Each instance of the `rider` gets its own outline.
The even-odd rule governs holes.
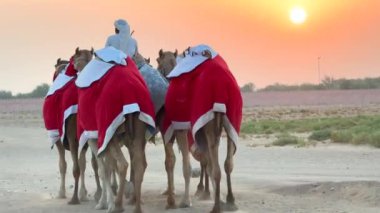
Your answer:
[[[130,27],[128,23],[123,19],[119,19],[114,22],[115,30],[115,34],[108,37],[105,46],[111,46],[122,51],[129,56],[132,57],[136,54],[137,50],[137,41],[133,38],[131,36]]]

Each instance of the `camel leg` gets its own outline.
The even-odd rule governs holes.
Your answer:
[[[204,190],[200,196],[200,199],[203,200],[207,200],[211,199],[209,185],[209,176],[206,170],[207,170],[207,160],[206,156],[203,156],[201,159],[201,170],[204,175],[204,180],[205,186]]]
[[[78,197],[78,189],[80,173],[80,169],[78,159],[78,145],[79,145],[76,139],[76,115],[72,115],[67,119],[66,132],[66,136],[69,142],[70,152],[72,157],[73,165],[73,176],[75,181],[74,188],[74,193],[72,199],[67,203],[71,205],[72,205],[80,203]]]
[[[56,144],[55,144],[58,150],[59,156],[59,168],[61,179],[60,188],[58,194],[58,198],[63,199],[61,198],[66,198],[65,181],[67,166],[67,164],[65,160],[65,150],[61,142],[57,140]]]
[[[175,202],[174,197],[175,193],[174,182],[174,168],[176,160],[176,159],[173,148],[174,141],[175,137],[174,137],[167,143],[164,142],[165,156],[165,167],[167,174],[168,184],[167,189],[163,192],[160,194],[164,195],[168,195],[168,202],[167,209],[175,208]],[[164,107],[159,110],[159,111],[156,116],[156,122],[160,130],[160,135],[161,133],[162,138],[164,138],[163,126],[164,126],[165,111]]]
[[[79,193],[79,197],[80,201],[88,201],[87,195],[87,191],[85,185],[85,178],[86,160],[86,149],[82,149],[79,158],[80,176],[81,182]]]
[[[133,165],[131,165],[130,168],[130,176],[129,183],[127,180],[125,190],[125,195],[126,199],[132,199],[133,197],[134,180],[134,172]],[[132,162],[133,157],[133,153],[132,144],[130,143],[129,142],[127,147],[130,158],[130,162]]]
[[[92,151],[92,156],[91,163],[94,171],[96,184],[97,188],[96,193],[95,191],[94,198],[96,202],[98,202],[101,196],[102,190],[102,188],[100,184],[99,175],[99,171],[98,173],[99,168],[98,166],[96,154]]]
[[[214,206],[211,212],[213,213],[217,213],[221,212],[220,207],[220,188],[221,172],[218,160],[219,136],[220,136],[216,130],[217,129],[217,119],[215,118],[203,127],[206,135],[208,147],[209,159],[208,164],[210,164],[211,171],[211,175],[210,175],[213,182],[214,190]],[[215,113],[216,117],[218,116],[218,113]]]
[[[182,165],[184,180],[185,178],[185,190],[184,197],[183,197],[179,206],[181,208],[186,208],[191,206],[191,202],[189,192],[190,183],[191,171],[190,158],[188,144],[187,136],[188,132],[187,130],[182,130],[180,131],[176,131],[175,135],[176,133],[177,142],[182,154],[183,165]]]
[[[167,189],[163,194],[168,196],[167,199],[167,204],[166,209],[172,209],[176,208],[175,200],[174,195],[175,195],[174,190],[174,168],[176,159],[175,156],[173,148],[173,141],[170,141],[170,142],[164,145],[165,151],[165,167],[167,174],[168,184]]]
[[[205,172],[203,168],[202,162],[200,163],[201,167],[201,171],[199,185],[198,183],[196,194],[195,192],[195,196],[200,197],[201,195],[204,191],[204,187],[203,182],[205,174],[204,174]]]
[[[121,212],[124,210],[123,207],[123,197],[125,184],[125,180],[127,172],[128,165],[127,161],[124,156],[118,143],[112,143],[109,148],[112,156],[116,161],[117,168],[119,176],[120,185],[118,190],[117,193],[115,201],[115,210],[112,212]]]
[[[116,208],[114,200],[114,194],[112,189],[111,180],[112,173],[114,169],[113,164],[114,166],[114,160],[112,156],[111,152],[109,148],[113,142],[114,141],[110,141],[110,144],[108,144],[108,148],[104,151],[103,156],[99,158],[103,159],[104,164],[105,182],[105,188],[107,195],[107,213],[111,213],[115,211]]]
[[[102,188],[99,189],[101,190],[100,192],[101,194],[96,206],[95,209],[99,210],[102,209],[106,209],[107,207],[107,198],[105,182],[105,171],[103,158],[97,156],[98,151],[97,140],[91,139],[88,142],[89,145],[91,149],[92,153],[95,157],[97,165],[98,170],[97,171],[101,180],[102,180]],[[95,167],[94,165],[94,169],[95,171]]]
[[[134,188],[135,200],[136,200],[135,204],[135,208],[134,212],[137,213],[141,213],[142,209],[141,204],[142,204],[141,197],[141,187],[143,180],[144,175],[147,165],[145,153],[146,140],[145,139],[146,124],[139,120],[137,116],[134,116],[134,131],[133,146],[133,151],[134,153],[132,162],[134,169]]]
[[[235,199],[232,190],[231,178],[231,174],[233,169],[233,157],[235,149],[235,147],[232,140],[228,137],[227,142],[227,156],[225,161],[224,168],[226,173],[227,181],[228,193],[226,199],[227,202],[226,205],[223,210],[228,211],[235,211],[238,209],[236,205],[235,204]]]
[[[111,179],[112,192],[113,190],[114,195],[116,195],[118,187],[118,185],[116,177],[116,172],[117,166],[115,161],[113,166],[112,164],[112,168]]]

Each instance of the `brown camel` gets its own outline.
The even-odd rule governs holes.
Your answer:
[[[65,148],[69,150],[71,154],[73,162],[73,174],[75,182],[74,187],[74,191],[73,196],[69,202],[69,204],[79,204],[79,200],[83,201],[87,200],[87,191],[85,187],[84,177],[85,161],[85,152],[82,152],[78,161],[78,145],[76,137],[76,115],[77,114],[73,113],[66,118],[64,127],[65,131],[63,137],[62,136],[64,144],[59,141],[55,144],[58,150],[59,156],[59,164],[61,179],[61,183],[58,198],[65,198],[65,178],[67,166],[65,159]],[[62,60],[59,58],[55,67],[54,79],[62,72],[69,62]],[[71,96],[73,91],[70,86],[65,86],[60,100],[62,105],[66,100],[68,96]],[[81,177],[81,186],[79,192],[79,199],[78,194],[79,177]],[[70,81],[66,84],[69,85],[74,83]]]
[[[183,173],[185,181],[185,193],[179,205],[180,209],[181,208],[191,207],[191,202],[189,193],[189,189],[191,172],[190,158],[189,151],[187,143],[187,131],[176,131],[175,133],[177,140],[178,146],[181,151],[183,160]],[[168,183],[167,189],[162,193],[168,196],[167,200],[167,204],[166,208],[169,209],[177,208],[174,197],[174,168],[176,160],[173,147],[174,139],[170,142],[164,144],[165,152],[165,168],[167,173]],[[157,123],[162,136],[164,136],[163,129],[163,121],[165,116],[165,112],[164,108],[157,114],[156,123]],[[141,55],[137,54],[134,58],[136,64],[140,64],[143,59]],[[160,72],[165,77],[166,73]]]
[[[61,142],[59,141],[58,140],[55,144],[58,150],[59,158],[59,167],[61,178],[60,188],[58,194],[58,198],[66,198],[66,194],[65,183],[66,172],[67,164],[65,160],[65,150]],[[59,58],[56,63],[55,68],[53,79],[55,79],[58,74],[64,69],[69,62],[67,61],[63,61]]]
[[[56,63],[55,65],[55,69],[53,78],[55,79],[59,73],[61,73],[64,69],[69,63],[69,61],[65,60],[60,59],[62,58],[58,58]]]
[[[93,49],[89,50],[85,50],[85,49],[80,50],[79,48],[80,47],[76,48],[75,53],[73,56],[73,60],[75,71],[76,69],[79,74],[87,64],[92,60],[94,51]],[[92,150],[92,158],[91,162],[94,172],[97,189],[94,195],[95,200],[98,202],[100,199],[102,191],[102,188],[100,184],[99,176],[99,172],[97,157],[96,158],[97,153],[96,140],[91,143],[96,143],[95,144],[96,150],[95,152],[92,147],[90,142],[89,142],[91,150]],[[86,162],[85,155],[87,148],[85,147],[81,152],[81,156],[79,160],[79,164],[81,173],[81,180],[84,186],[84,173],[86,166]],[[75,122],[75,135],[76,133],[77,122]]]
[[[210,175],[213,184],[214,192],[214,206],[211,212],[215,213],[221,211],[220,190],[220,184],[221,174],[218,159],[218,153],[219,143],[223,127],[223,113],[213,112],[214,114],[213,119],[200,129],[198,136],[201,140],[206,142],[207,146],[207,152],[196,154],[195,158],[201,161],[202,169],[207,168],[207,174]],[[235,146],[227,130],[227,137],[228,135],[227,144],[227,155],[224,166],[227,178],[227,185],[228,189],[227,200],[227,204],[222,206],[224,210],[228,210],[232,211],[237,209],[234,196],[232,191],[231,178],[231,173],[233,169],[233,157],[235,150]],[[158,68],[166,77],[176,65],[177,51],[173,52],[165,52],[161,50],[157,59],[158,64]],[[178,137],[176,131],[175,133],[178,143],[187,143],[187,137]],[[210,58],[212,54],[206,51],[203,55]],[[201,182],[198,186],[198,190],[202,190],[202,185]],[[207,178],[206,176],[206,188],[207,186]],[[184,51],[183,56],[186,55]]]
[[[183,57],[185,55],[185,51],[179,56],[178,57],[178,52],[177,50],[173,53],[169,51],[165,52],[161,49],[159,52],[159,56],[157,59],[158,65],[158,69],[164,77],[166,77],[176,65],[176,58],[179,57]],[[198,198],[202,200],[206,200],[210,199],[209,180],[208,175],[206,171],[207,162],[205,157],[204,156],[200,156],[199,162],[200,161],[201,170],[200,181],[197,187],[197,190],[195,194]],[[169,184],[170,185],[172,181],[173,180],[168,180]],[[170,196],[167,200],[172,199]],[[203,185],[203,181],[204,179],[204,183]],[[173,167],[174,169],[174,164]]]
[[[142,212],[141,201],[141,185],[143,180],[143,176],[147,165],[145,154],[145,146],[146,142],[145,135],[147,128],[147,124],[141,120],[141,112],[135,112],[124,115],[120,124],[119,123],[114,133],[108,133],[108,129],[106,134],[110,134],[110,139],[107,145],[98,150],[97,140],[89,140],[88,143],[93,153],[97,153],[97,160],[99,168],[99,174],[103,183],[103,189],[101,197],[95,209],[107,209],[107,212],[123,212],[123,196],[125,188],[125,180],[127,173],[128,163],[123,154],[121,149],[121,145],[126,144],[130,153],[133,153],[131,161],[133,172],[134,192],[131,200],[135,204],[135,208],[134,212]],[[117,99],[111,99],[109,94],[112,82],[99,80],[99,84],[95,87],[89,87],[89,89],[103,88],[108,88],[107,90],[103,90],[96,103],[97,107],[107,111],[111,105],[107,102]],[[111,174],[115,167],[119,176],[119,185],[116,197],[114,197],[111,184]],[[96,111],[95,115],[98,119],[102,119],[101,111]],[[117,70],[123,69],[122,65],[114,65]],[[118,73],[125,77],[124,72],[116,72]],[[98,122],[98,128],[99,132],[105,129],[100,129]],[[130,80],[128,84],[133,84]],[[113,88],[118,92],[120,90]],[[93,59],[97,61],[101,59]],[[111,77],[111,79],[116,80],[116,79]]]

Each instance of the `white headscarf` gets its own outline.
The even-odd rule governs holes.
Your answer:
[[[114,24],[115,28],[119,30],[119,33],[108,37],[105,47],[110,46],[122,51],[126,54],[131,57],[136,53],[137,49],[137,44],[136,40],[133,39],[130,34],[130,27],[128,23],[124,20],[123,19],[119,19],[114,22]]]

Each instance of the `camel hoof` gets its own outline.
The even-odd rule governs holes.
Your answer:
[[[174,204],[167,204],[165,208],[167,210],[173,209],[177,209],[178,207]]]
[[[220,213],[221,211],[220,212],[220,207],[218,207],[214,206],[211,212],[210,210],[210,213]]]
[[[179,208],[187,208],[191,207],[191,202],[188,200],[184,201],[181,201],[180,205],[179,203]]]
[[[119,213],[124,212],[124,210],[122,206],[118,206],[116,205],[112,212],[113,213]]]
[[[212,199],[211,198],[210,192],[204,192],[199,196],[199,200],[204,200],[202,201],[208,200]]]
[[[165,191],[161,193],[161,195],[165,195],[166,196],[170,194],[176,195],[175,194],[174,190],[173,192],[170,192],[168,189],[166,190]]]
[[[228,203],[222,203],[224,204],[221,203],[222,210],[227,212],[231,212],[239,210],[238,209],[238,208],[235,203],[231,203],[227,202]]]
[[[134,213],[143,213],[143,212],[141,208],[142,207],[137,207],[134,209]]]
[[[99,202],[95,207],[96,210],[103,210],[107,209],[107,203],[103,202]]]
[[[115,204],[113,202],[112,204],[108,206],[107,213],[114,213],[114,212],[116,208]]]
[[[68,203],[70,205],[76,205],[80,204],[79,200],[76,196],[76,198],[72,198]]]
[[[94,198],[96,202],[100,202],[99,201],[101,197],[102,190],[98,189],[94,195]]]

